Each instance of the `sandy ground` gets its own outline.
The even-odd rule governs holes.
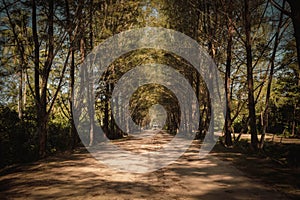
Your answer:
[[[147,199],[225,199],[235,200],[242,199],[251,199],[255,200],[264,199],[287,199],[282,194],[264,184],[250,179],[243,172],[238,170],[228,162],[222,161],[212,154],[203,159],[198,159],[199,143],[194,142],[186,153],[173,163],[166,167],[151,173],[140,174],[121,172],[110,168],[95,159],[84,149],[79,149],[74,153],[69,155],[65,154],[47,158],[38,162],[20,166],[11,167],[1,171],[0,184],[0,199],[110,199],[126,199],[130,200]],[[165,134],[159,134],[150,139],[121,140],[114,143],[125,149],[138,150],[145,146],[149,149],[154,148],[170,140],[170,137]]]

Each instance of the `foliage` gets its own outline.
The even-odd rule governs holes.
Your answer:
[[[227,117],[231,122],[227,124],[226,130],[238,132],[248,132],[253,129],[260,132],[265,111],[269,112],[267,131],[278,134],[286,133],[300,135],[300,73],[297,58],[297,45],[293,33],[292,18],[282,13],[266,0],[243,1],[233,0],[200,1],[192,0],[153,0],[127,1],[121,0],[101,1],[95,0],[73,1],[66,0],[62,1],[31,0],[17,1],[3,0],[0,9],[0,66],[0,96],[1,166],[12,163],[32,160],[43,154],[75,148],[79,143],[71,108],[73,97],[75,72],[80,69],[80,65],[94,48],[110,36],[131,29],[148,26],[155,26],[169,28],[182,32],[197,41],[215,61],[221,74],[224,74],[224,79],[220,80],[226,82],[229,113]],[[138,65],[158,63],[170,66],[183,75],[189,82],[197,96],[201,115],[198,132],[202,138],[207,131],[212,112],[207,87],[199,73],[184,59],[169,52],[155,49],[139,49],[122,56],[112,63],[98,80],[104,84],[95,91],[97,99],[95,104],[97,120],[103,128],[107,136],[112,139],[122,138],[126,133],[117,127],[111,110],[110,99],[116,83],[124,74]],[[178,102],[173,93],[162,86],[148,85],[137,89],[129,102],[133,121],[144,126],[151,124],[150,107],[156,104],[161,104],[167,112],[165,128],[175,134],[181,120]],[[95,142],[93,127],[89,127],[90,134],[86,136],[92,146]],[[270,103],[266,103],[269,79],[271,80]],[[256,121],[249,124],[250,111],[247,107],[251,103],[252,116]],[[246,12],[245,5],[248,1],[251,12]],[[250,90],[254,98],[250,101],[247,96]],[[283,8],[289,11],[290,7],[282,2]],[[224,113],[215,113],[218,117],[222,117]],[[275,68],[273,74],[270,65]],[[253,85],[249,79],[252,75]],[[124,112],[118,109],[117,113]]]
[[[0,160],[0,166],[2,167],[8,164],[11,164],[17,162],[26,162],[34,160],[37,158],[37,151],[36,138],[34,132],[35,128],[33,123],[29,122],[21,121],[18,117],[18,113],[6,106],[0,106],[0,148],[1,146],[0,155],[1,153]]]

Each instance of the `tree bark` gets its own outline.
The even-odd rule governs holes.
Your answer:
[[[69,101],[70,109],[70,121],[71,127],[70,129],[71,145],[70,144],[71,149],[74,149],[78,142],[78,135],[76,127],[74,121],[74,117],[75,117],[73,112],[74,112],[73,108],[74,100],[74,93],[75,71],[75,65],[74,56],[75,58],[74,48],[72,44],[71,51],[71,58],[70,75],[70,97]]]
[[[228,146],[232,146],[232,138],[231,133],[232,135],[232,130],[231,126],[232,126],[231,112],[232,108],[231,103],[231,77],[230,79],[231,73],[232,51],[233,37],[233,31],[234,29],[232,25],[232,16],[231,11],[228,12],[230,12],[228,21],[227,50],[226,66],[225,77],[225,92],[227,100],[226,103],[226,108],[225,127],[225,145]]]
[[[295,135],[296,121],[296,110],[297,106],[294,102],[293,106],[293,110],[292,125],[291,136],[293,137]]]
[[[105,103],[104,110],[104,121],[103,119],[104,131],[105,133],[108,138],[110,137],[109,128],[109,101],[108,103],[109,88],[107,80],[107,76],[105,76],[105,96],[104,103],[105,101],[104,105]]]
[[[298,86],[300,86],[300,1],[298,0],[287,0],[290,5],[291,9],[291,16],[294,28],[294,34],[296,41],[297,55],[299,71],[298,74]],[[295,129],[296,123],[295,124],[296,108],[296,104],[294,104],[293,115],[292,131],[292,135],[296,134],[295,133]]]
[[[48,20],[48,53],[46,61],[44,66],[41,72],[39,72],[39,48],[37,31],[36,14],[36,5],[34,0],[33,1],[33,18],[32,22],[34,27],[33,29],[35,48],[35,70],[37,71],[36,76],[35,84],[37,107],[37,133],[39,137],[39,155],[42,159],[46,154],[47,129],[47,125],[49,117],[49,112],[47,112],[47,84],[49,75],[51,68],[52,62],[54,55],[54,30],[53,26],[54,18],[54,0],[48,0],[49,7]],[[39,74],[42,77],[41,82],[41,88],[39,86]],[[40,94],[40,89],[42,90]]]
[[[287,0],[290,5],[291,9],[291,14],[290,16],[292,20],[294,28],[294,35],[296,40],[297,56],[298,61],[299,69],[300,70],[300,36],[300,1],[298,0]]]
[[[73,108],[74,100],[74,95],[75,69],[75,46],[74,44],[75,40],[74,35],[72,31],[74,27],[71,21],[70,16],[70,11],[69,0],[65,0],[65,5],[67,17],[67,26],[68,33],[70,40],[70,53],[71,57],[70,70],[70,95],[69,99],[70,113],[69,121],[71,126],[69,135],[71,140],[69,144],[69,148],[72,149],[74,149],[79,140],[77,130],[74,121],[74,117],[75,117],[73,112],[74,112]]]
[[[89,146],[91,146],[94,144],[94,140],[95,122],[94,118],[95,114],[95,96],[93,84],[94,84],[93,79],[92,80],[91,84],[90,82],[89,95],[89,99],[90,101],[89,103],[90,107],[89,105],[90,112],[89,110],[90,116],[90,122],[91,120],[90,129],[90,141]],[[89,34],[89,42],[90,50],[92,51],[94,47],[93,40],[93,19],[93,0],[90,0],[89,13]],[[90,70],[92,70],[91,68]],[[93,72],[92,73],[93,75]]]
[[[19,77],[19,90],[18,94],[19,92],[18,97],[18,116],[21,121],[23,118],[23,69],[20,69],[18,73]]]
[[[37,30],[36,7],[36,1],[34,0],[32,0],[32,28],[34,44],[34,70],[35,90],[35,100],[37,112],[37,135],[40,137],[42,129],[43,129],[42,126],[44,126],[41,120],[41,113],[40,94],[40,88],[39,79],[40,75],[39,62],[39,42],[38,37]],[[43,141],[41,142],[41,138],[39,138],[39,142],[42,143],[45,141]],[[41,150],[41,147],[39,146],[40,149],[39,150]],[[39,152],[40,155],[40,151]]]
[[[248,99],[249,121],[250,130],[251,138],[251,144],[254,149],[257,149],[258,145],[258,141],[256,123],[256,113],[255,109],[254,90],[253,72],[252,59],[252,49],[251,28],[251,18],[249,4],[250,0],[244,0],[244,15],[245,31],[246,39],[245,43],[247,58],[247,77],[248,95]]]

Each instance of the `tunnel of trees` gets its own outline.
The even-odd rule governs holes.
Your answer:
[[[75,126],[72,105],[74,98],[74,83],[78,70],[88,54],[103,41],[109,37],[127,30],[149,26],[171,29],[181,32],[197,41],[212,57],[217,66],[223,82],[227,99],[223,141],[225,146],[231,146],[238,141],[240,133],[251,133],[251,146],[255,149],[264,149],[264,133],[283,134],[295,137],[300,137],[300,87],[299,48],[300,44],[299,17],[299,0],[175,0],[80,0],[76,1],[64,0],[1,0],[0,7],[0,51],[1,57],[0,78],[0,159],[1,167],[12,163],[34,160],[55,152],[73,149],[81,145]],[[111,139],[118,139],[128,135],[125,131],[119,129],[112,116],[110,98],[116,83],[124,74],[138,65],[156,63],[171,66],[188,80],[198,98],[201,117],[198,123],[197,138],[201,139],[207,132],[211,110],[207,87],[199,73],[184,59],[169,52],[153,49],[141,49],[127,53],[114,61],[99,80],[103,84],[96,90],[95,113],[97,121],[102,127],[107,137]],[[156,104],[163,106],[166,111],[166,122],[163,128],[175,134],[181,120],[178,101],[173,93],[161,85],[149,84],[139,88],[130,99],[130,110],[133,121],[145,127],[149,126],[151,119],[149,109]],[[89,145],[95,145],[98,139],[90,126]]]

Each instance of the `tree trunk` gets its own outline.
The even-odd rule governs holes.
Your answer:
[[[229,16],[228,22],[227,51],[226,67],[225,78],[225,91],[227,100],[226,104],[226,108],[225,127],[225,145],[228,146],[232,146],[232,138],[231,133],[232,135],[232,130],[231,125],[232,127],[231,110],[231,77],[230,79],[231,71],[232,51],[232,46],[233,28],[231,20],[232,18],[231,13]]]
[[[28,82],[27,77],[26,70],[23,71],[24,73],[23,72],[24,76],[24,82],[23,97],[23,108],[25,109],[26,108],[27,100],[27,80]]]
[[[37,130],[39,137],[39,156],[43,158],[46,154],[47,129],[47,125],[49,116],[49,112],[47,112],[47,84],[50,71],[54,55],[54,30],[53,26],[54,18],[54,2],[53,0],[49,0],[49,5],[48,26],[48,53],[46,61],[41,74],[42,78],[41,83],[41,93],[39,105],[37,109],[38,109],[38,126]]]
[[[291,16],[294,28],[294,34],[296,41],[297,54],[298,64],[300,63],[300,1],[298,0],[287,0],[290,5],[291,9]],[[300,64],[299,66],[299,71],[300,69]]]
[[[103,119],[104,131],[105,133],[108,138],[110,137],[109,128],[109,104],[108,100],[109,101],[108,97],[109,93],[109,88],[107,80],[107,75],[105,78],[105,97],[104,102],[105,100],[104,115],[104,121]]]
[[[271,93],[271,88],[273,77],[275,65],[275,59],[277,50],[280,40],[280,36],[279,36],[283,18],[283,14],[281,11],[281,13],[277,29],[275,37],[274,47],[270,61],[271,68],[270,66],[270,72],[268,81],[266,98],[265,103],[265,108],[263,114],[262,120],[262,124],[263,128],[262,129],[262,133],[259,145],[259,148],[262,149],[264,145],[264,141],[267,127],[268,123],[269,105],[269,101]],[[285,4],[285,1],[283,1],[283,8]]]
[[[92,146],[94,142],[94,107],[93,88],[93,77],[85,77],[85,81],[86,79],[88,81],[87,88],[87,102],[88,116],[90,121],[89,124],[89,146]],[[86,55],[86,49],[84,36],[82,35],[80,39],[80,47],[81,59],[81,63],[83,63],[85,59]],[[91,74],[93,74],[92,71],[87,71],[89,72],[84,75],[88,76]],[[88,68],[87,70],[92,70],[92,68]]]
[[[113,138],[113,139],[117,139],[118,138],[118,134],[115,131],[115,126],[113,114],[114,116],[114,114],[112,106],[112,102],[110,105],[110,123],[109,130],[111,131],[109,131]],[[110,91],[112,92],[114,89],[114,83],[110,83]],[[114,71],[111,72],[114,73]]]
[[[215,41],[213,41],[215,33],[215,29],[213,27],[213,23],[210,4],[208,2],[206,5],[207,9],[206,11],[208,16],[207,19],[207,29],[206,31],[209,36],[208,46],[208,50],[209,54],[214,61],[216,53],[214,42]],[[210,114],[211,112],[210,119],[210,124],[208,132],[208,139],[212,141],[214,140],[214,127],[215,125],[214,120],[215,116],[214,109],[211,103],[212,100],[210,98]],[[214,89],[213,87],[214,73],[212,68],[209,68],[209,80],[207,87],[210,89]]]
[[[73,107],[74,99],[74,85],[75,77],[74,79],[75,71],[74,50],[72,46],[71,53],[72,59],[71,57],[70,75],[70,94],[71,92],[70,99],[70,112],[71,134],[71,141],[72,139],[71,145],[72,150],[76,145],[78,142],[78,135],[77,130],[75,126],[74,119]]]
[[[89,105],[90,123],[90,141],[89,146],[92,146],[94,143],[94,138],[95,122],[94,118],[95,114],[95,100],[94,96],[95,96],[93,84],[94,84],[94,80],[92,79],[89,85],[88,96],[89,94]],[[93,31],[92,27],[93,19],[93,0],[90,0],[89,13],[89,43],[90,51],[92,51],[94,47],[93,40]],[[92,72],[91,72],[92,74],[94,73]],[[91,68],[90,70],[92,70]]]
[[[40,95],[40,91],[39,78],[40,74],[39,63],[39,44],[37,30],[36,8],[36,4],[35,0],[32,0],[32,28],[34,44],[34,61],[35,69],[34,67],[35,77],[35,100],[37,112],[37,134],[39,137],[39,155],[41,156],[42,153],[40,152],[44,151],[45,152],[46,151],[42,148],[46,145],[42,145],[46,142],[42,141],[41,134],[45,126],[43,124],[41,120],[42,119],[41,116],[42,116],[41,112]]]
[[[69,121],[71,126],[69,134],[70,138],[69,148],[71,149],[75,149],[74,148],[78,142],[77,132],[76,127],[74,121],[74,116],[75,118],[73,111],[74,113],[73,107],[74,99],[74,95],[75,69],[75,56],[74,37],[72,30],[73,26],[72,26],[70,18],[70,13],[69,0],[65,0],[66,7],[67,21],[68,29],[68,33],[70,40],[70,52],[71,56],[70,73],[70,95],[69,99],[70,113]]]
[[[71,43],[71,57],[70,74],[70,97],[69,101],[70,109],[70,125],[71,123],[70,134],[71,144],[70,146],[72,150],[76,145],[78,142],[78,135],[76,127],[74,121],[74,117],[75,117],[73,112],[74,112],[73,108],[74,98],[74,93],[75,71],[75,57],[74,53],[73,40]]]
[[[23,69],[20,69],[18,73],[19,77],[19,90],[18,94],[19,92],[18,97],[18,116],[21,121],[23,118]]]
[[[47,134],[48,128],[47,130],[48,117],[45,111],[46,110],[40,110],[39,114],[38,115],[39,119],[38,122],[38,126],[37,131],[39,135],[39,154],[40,158],[41,158],[45,157],[46,153],[46,146],[47,138]]]
[[[36,5],[35,0],[32,0],[32,28],[34,44],[34,64],[35,68],[34,69],[35,91],[35,96],[36,104],[37,108],[39,105],[40,99],[40,95],[39,78],[39,71],[40,73],[39,66],[39,43],[37,31],[37,27],[36,12]]]
[[[71,56],[70,75],[70,97],[69,101],[70,109],[70,119],[69,119],[71,127],[70,129],[71,145],[71,149],[74,149],[78,141],[77,132],[74,121],[74,116],[73,111],[74,113],[73,107],[74,95],[75,69],[75,62],[74,41],[74,37],[71,30],[71,27],[67,28],[69,29],[68,33],[70,38],[70,52]],[[70,13],[68,0],[66,0],[66,4],[67,22],[69,26],[71,24],[70,17]]]
[[[294,102],[293,109],[292,125],[291,136],[294,136],[295,134],[296,122],[296,118],[295,120],[296,116],[296,110],[297,106]]]
[[[214,139],[214,131],[215,121],[214,123],[215,118],[215,114],[214,107],[212,105],[212,99],[209,99],[210,111],[210,124],[209,129],[207,133],[208,135],[208,139],[211,141],[215,140]],[[207,86],[211,91],[216,88],[213,88],[214,73],[212,68],[209,68],[209,81]],[[209,52],[213,60],[215,57],[215,49],[214,45],[211,40],[209,43]]]
[[[254,149],[257,149],[258,145],[258,141],[256,125],[256,114],[255,110],[254,89],[253,73],[252,60],[252,49],[251,28],[251,18],[249,6],[249,0],[244,0],[244,13],[245,29],[246,39],[245,44],[246,48],[247,60],[247,74],[248,94],[248,100],[249,120],[251,139],[251,144]]]

